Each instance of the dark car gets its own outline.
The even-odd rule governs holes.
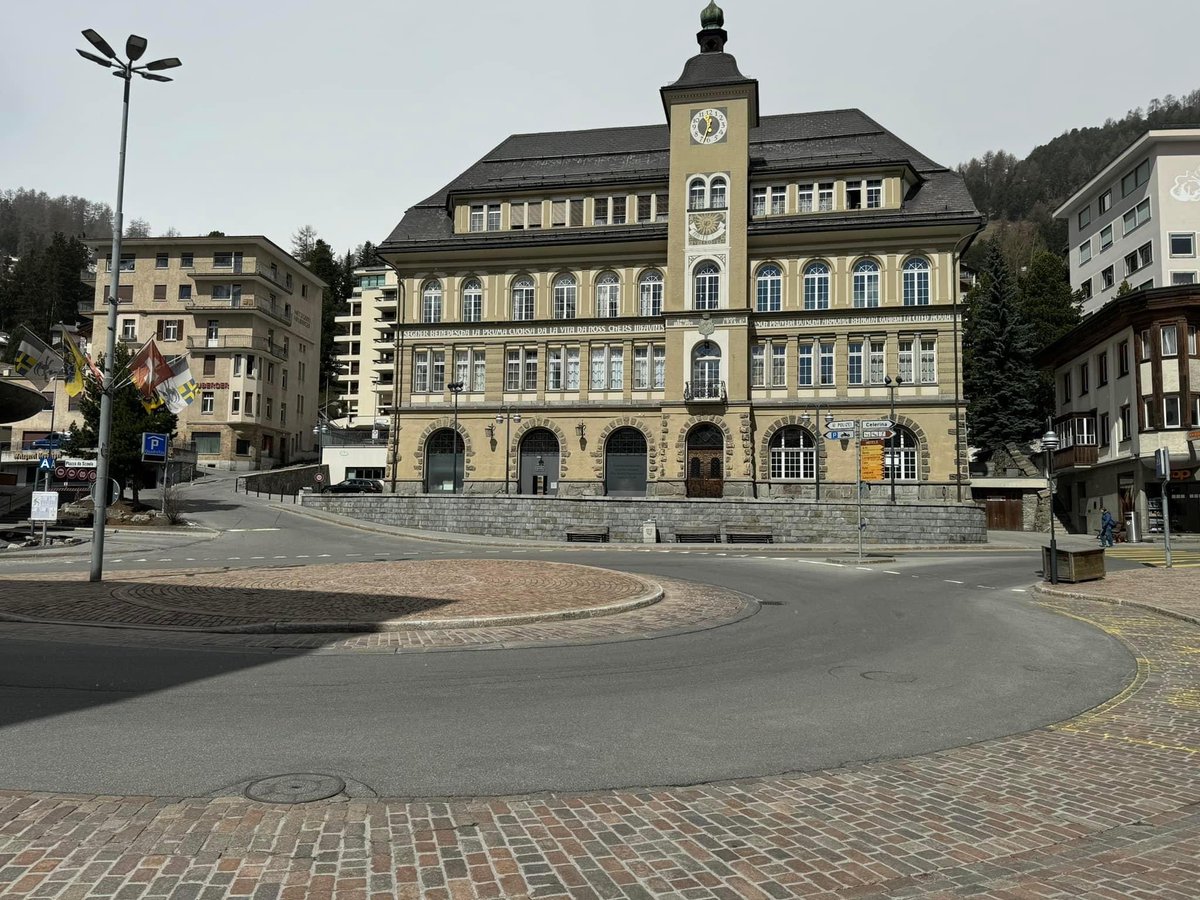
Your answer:
[[[324,492],[345,493],[383,493],[383,483],[377,480],[362,478],[350,478],[324,488]]]
[[[33,450],[56,450],[60,449],[68,442],[70,438],[69,434],[60,432],[52,432],[45,436],[33,441],[30,445]]]

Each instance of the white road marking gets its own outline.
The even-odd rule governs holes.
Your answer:
[[[349,557],[358,557],[362,555],[363,554],[357,553],[347,553],[346,556]],[[495,552],[493,551],[488,551],[491,552]]]
[[[1027,592],[1023,589],[1010,589],[1011,592],[1018,593],[1025,593]]]
[[[172,558],[161,558],[157,561],[164,562],[169,562],[173,561]]]
[[[977,588],[989,590],[995,590],[996,588],[992,586],[981,584],[977,584]]]
[[[249,559],[254,560],[261,560],[266,558],[263,556],[254,556]]]
[[[962,581],[952,580],[948,579],[944,579],[944,582],[954,584],[958,584],[960,585],[965,583]]]
[[[790,558],[784,557],[773,557],[772,560],[777,561],[789,561]]]
[[[318,558],[328,558],[332,555],[327,553],[325,554],[320,554],[319,553]]]
[[[882,570],[884,574],[900,575],[901,573],[897,571],[891,570]]]
[[[239,561],[242,559],[239,557],[230,557],[225,560],[228,561]]]
[[[288,557],[281,555],[279,556],[275,556],[272,558],[277,559],[285,559]]]
[[[303,559],[310,558],[310,555],[297,555],[296,558],[299,559]]]
[[[870,568],[871,567],[863,566],[855,566],[856,570],[863,571],[875,571]]]

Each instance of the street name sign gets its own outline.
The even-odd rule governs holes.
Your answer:
[[[56,522],[58,517],[59,494],[54,491],[36,491],[32,495],[30,520],[34,522]]]
[[[860,424],[863,429],[873,429],[877,430],[882,429],[890,429],[894,424],[891,420],[863,420]]]

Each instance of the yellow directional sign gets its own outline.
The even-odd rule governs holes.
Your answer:
[[[883,454],[884,446],[883,441],[863,441],[861,445],[861,480],[866,481],[882,481],[884,477],[884,459]]]

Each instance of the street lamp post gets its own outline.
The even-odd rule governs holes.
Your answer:
[[[456,381],[448,384],[447,387],[453,395],[454,410],[453,415],[453,459],[452,482],[454,494],[459,491],[460,482],[458,472],[458,448],[460,439],[458,427],[458,399],[465,386],[463,381]]]
[[[813,416],[805,413],[800,417],[806,426],[810,423],[814,425],[815,441],[815,456],[814,465],[815,487],[815,502],[819,502],[821,498],[821,459],[824,437],[821,416],[823,405],[819,401],[815,405]],[[825,425],[832,421],[831,414],[826,413],[825,418]]]
[[[895,433],[885,446],[888,453],[889,474],[890,478],[890,502],[895,505],[896,501],[895,482],[896,460]],[[890,393],[890,412],[889,419],[892,423],[891,429],[895,429],[895,390],[904,383],[902,377],[898,376],[894,379],[889,376],[885,376],[884,382]]]
[[[510,493],[510,475],[511,463],[509,451],[511,422],[520,423],[521,419],[520,413],[513,410],[512,406],[504,405],[495,417],[496,423],[505,422],[505,446],[504,450],[505,458],[505,495]]]
[[[1047,484],[1049,495],[1050,534],[1050,554],[1049,577],[1052,584],[1058,584],[1058,571],[1055,520],[1054,506],[1055,486],[1053,476],[1053,452],[1059,447],[1059,437],[1051,427],[1043,436],[1041,441],[1044,454]]]
[[[165,58],[152,61],[142,66],[134,66],[146,50],[148,42],[145,38],[135,35],[128,36],[125,51],[128,61],[120,59],[110,45],[94,29],[86,29],[81,33],[102,56],[78,49],[79,55],[106,68],[116,69],[112,74],[124,81],[116,205],[113,217],[112,259],[110,265],[110,285],[108,297],[107,328],[98,432],[97,489],[93,517],[93,534],[89,579],[94,582],[102,579],[107,500],[105,495],[109,481],[110,447],[113,407],[114,360],[116,345],[117,315],[123,229],[123,199],[130,86],[134,74],[153,81],[168,82],[173,79],[155,73],[161,70],[175,68],[181,65],[179,58]]]

